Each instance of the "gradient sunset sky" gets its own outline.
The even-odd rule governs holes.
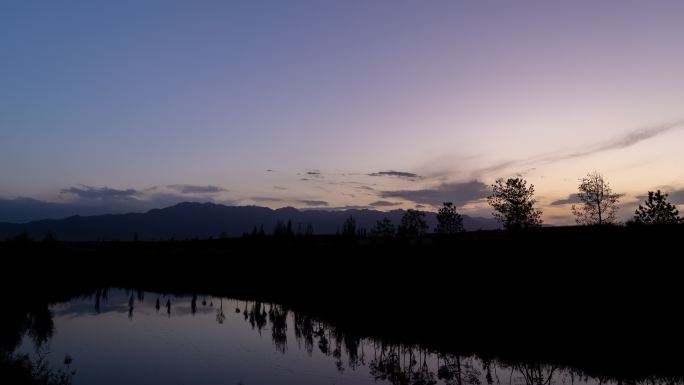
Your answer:
[[[0,221],[5,220],[1,209],[27,198],[115,212],[159,207],[185,200],[274,207],[369,207],[383,210],[418,207],[429,210],[449,199],[468,215],[489,216],[491,211],[483,200],[495,178],[522,175],[535,186],[546,224],[573,223],[568,204],[580,178],[595,169],[605,175],[621,198],[623,220],[632,213],[639,198],[657,187],[668,192],[673,203],[684,204],[684,1],[327,1],[264,0],[236,1],[17,1],[0,1]]]

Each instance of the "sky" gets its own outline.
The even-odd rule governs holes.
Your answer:
[[[51,210],[79,213],[138,211],[189,200],[242,205],[336,209],[348,207],[436,209],[444,200],[454,201],[466,215],[489,216],[491,211],[484,201],[495,179],[521,176],[533,185],[547,224],[572,224],[569,203],[581,177],[594,170],[602,173],[621,197],[621,217],[625,220],[648,190],[661,189],[684,209],[684,22],[684,1],[404,1],[400,0],[100,1],[1,1],[0,8],[0,221],[14,219],[17,212],[40,217]]]

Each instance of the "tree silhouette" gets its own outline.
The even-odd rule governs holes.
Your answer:
[[[275,227],[274,226],[273,235],[276,237],[290,237],[294,236],[294,233],[291,220],[288,220],[286,225],[282,221],[278,220]]]
[[[371,231],[371,236],[382,237],[393,237],[396,232],[395,226],[389,218],[385,217],[381,220],[377,220],[375,227]]]
[[[599,173],[594,171],[581,180],[578,190],[577,196],[581,203],[579,206],[573,205],[571,209],[576,218],[576,222],[581,225],[593,225],[616,224],[616,214],[619,194],[614,194],[607,180]]]
[[[288,310],[281,306],[277,305],[271,305],[268,314],[269,321],[271,322],[272,340],[277,350],[284,354],[287,349],[287,326]]]
[[[128,318],[131,319],[133,318],[134,304],[134,295],[131,293],[129,300],[129,305],[128,303],[129,308],[128,313]]]
[[[295,311],[293,315],[294,321],[294,329],[295,337],[298,343],[304,342],[305,349],[308,355],[311,356],[313,352],[314,338],[314,329],[313,320],[310,316],[303,315]]]
[[[48,231],[48,232],[43,240],[43,242],[48,243],[55,243],[57,242],[57,238],[55,236],[52,231]]]
[[[425,219],[425,213],[417,210],[408,209],[403,216],[399,227],[398,232],[400,236],[411,237],[415,237],[424,235],[428,229],[428,226]]]
[[[639,206],[635,213],[634,221],[638,224],[654,225],[667,224],[674,224],[679,223],[683,220],[678,215],[678,211],[675,206],[668,202],[667,201],[668,194],[661,194],[660,189],[655,192],[649,191],[647,199],[644,204]]]
[[[342,228],[342,235],[348,237],[352,237],[356,236],[357,230],[356,223],[355,219],[351,216],[345,220],[345,221]]]
[[[443,356],[444,361],[443,365],[439,366],[437,372],[438,378],[443,380],[446,385],[481,385],[481,372],[473,365],[471,361],[464,361],[461,356],[456,355],[454,356]]]
[[[542,211],[534,206],[536,202],[534,198],[534,185],[527,186],[526,180],[519,178],[510,178],[505,181],[500,177],[492,186],[492,194],[487,199],[488,203],[495,209],[493,216],[503,224],[504,228],[509,229],[515,229],[539,227],[542,223],[541,215]]]
[[[553,382],[553,375],[557,368],[554,366],[545,365],[537,363],[526,362],[522,362],[513,366],[519,371],[524,379],[526,385],[551,385]],[[600,384],[603,381],[599,381]]]
[[[444,202],[443,207],[439,209],[436,216],[438,223],[435,231],[439,234],[452,234],[464,231],[462,216],[457,212],[455,207],[452,202]]]
[[[275,226],[273,231],[273,235],[276,237],[281,237],[285,235],[286,233],[286,228],[282,221],[278,220]]]

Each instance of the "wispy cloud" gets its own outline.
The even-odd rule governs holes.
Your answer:
[[[606,151],[626,148],[634,145],[638,143],[666,133],[683,126],[684,120],[673,122],[656,126],[639,128],[602,143],[597,144],[586,150],[578,151],[566,154],[561,154],[557,156],[551,156],[547,158],[551,161],[569,159],[587,156]]]
[[[457,206],[462,206],[471,202],[478,201],[486,197],[490,192],[489,186],[477,180],[467,182],[459,182],[443,183],[435,187],[416,190],[406,190],[384,191],[380,192],[379,196],[383,198],[401,198],[415,203],[436,206],[442,205],[443,202],[452,202]]]
[[[570,204],[576,204],[581,203],[581,202],[577,194],[569,194],[567,198],[559,199],[551,202],[549,206],[558,206]],[[626,195],[624,194],[616,194],[618,198],[624,197]]]
[[[57,202],[42,201],[24,197],[13,199],[0,199],[0,221],[23,222],[48,218],[62,218],[73,215],[89,215],[112,214],[135,212],[143,212],[153,209],[168,207],[182,202],[193,201],[213,202],[231,205],[237,203],[233,200],[215,199],[217,193],[229,191],[220,187],[214,186],[198,186],[186,184],[156,186],[142,189],[126,188],[122,189],[84,185],[71,186],[60,190],[61,199]]]
[[[421,177],[415,173],[400,171],[388,170],[390,171],[381,171],[368,174],[369,176],[378,177],[394,177],[414,180],[416,179],[420,179]]]
[[[676,205],[683,205],[684,203],[684,189],[678,189],[680,190],[675,190],[668,193],[669,194],[668,198],[670,202]]]
[[[400,202],[393,202],[382,200],[378,201],[376,201],[369,204],[369,206],[374,207],[388,207],[397,206],[403,204]]]
[[[366,210],[371,208],[371,207],[363,205],[344,205],[346,206],[327,207],[323,208],[319,208],[317,209],[328,211],[334,211],[355,210]],[[311,209],[306,209],[309,210]]]
[[[533,157],[527,158],[515,159],[502,161],[487,167],[481,168],[472,173],[475,177],[479,177],[515,167],[518,168],[528,168],[535,165],[553,163],[561,161],[585,157],[608,151],[623,149],[633,146],[639,143],[675,130],[684,127],[684,120],[677,121],[663,124],[657,126],[645,127],[639,128],[619,135],[609,140],[593,144],[584,149],[565,152],[538,155]]]
[[[307,206],[316,207],[324,206],[328,206],[330,204],[326,201],[318,200],[299,200],[299,202]]]
[[[321,172],[321,171],[317,169],[312,169],[314,170],[308,170],[303,173],[299,173],[296,175],[303,175],[307,178],[314,178],[321,179],[324,177]],[[304,179],[303,177],[302,180]]]
[[[553,206],[557,206],[569,204],[575,204],[580,203],[580,201],[577,195],[578,194],[569,194],[567,198],[559,199],[551,202],[550,205]]]
[[[662,186],[649,191],[661,190],[661,193],[668,194],[667,200],[671,203],[675,205],[684,205],[684,188],[680,189],[675,188],[670,186]],[[649,197],[646,195],[635,196],[640,203],[646,200]]]
[[[284,201],[284,199],[275,197],[261,196],[255,196],[248,198],[256,202],[280,202]]]
[[[134,189],[115,189],[107,187],[96,187],[84,185],[77,187],[73,186],[69,188],[62,189],[59,193],[66,194],[71,194],[79,198],[85,199],[102,200],[120,200],[124,199],[126,200],[133,199],[139,192]]]
[[[167,185],[168,188],[176,191],[182,194],[214,194],[224,192],[228,190],[221,187],[210,185],[205,186],[182,184],[176,184],[172,185]]]

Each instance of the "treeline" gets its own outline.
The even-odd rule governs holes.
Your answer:
[[[491,187],[492,191],[486,200],[494,211],[493,215],[507,231],[542,227],[543,222],[542,217],[543,211],[537,207],[534,184],[528,185],[525,179],[519,177],[505,179],[499,177]],[[620,195],[613,192],[607,179],[599,172],[593,172],[581,179],[576,196],[576,202],[570,208],[578,225],[593,226],[620,225],[616,216]],[[397,227],[387,216],[378,222],[369,231],[357,227],[355,219],[350,216],[336,233],[346,237],[422,237],[430,231],[423,211],[408,208]],[[675,205],[668,201],[668,194],[658,191],[648,191],[647,199],[636,209],[633,219],[627,221],[624,225],[671,225],[684,223]],[[444,202],[442,207],[437,212],[437,226],[433,229],[435,234],[453,234],[464,232],[463,219],[453,202]],[[295,235],[290,221],[286,226],[279,222],[272,235],[281,236]],[[295,234],[304,235],[313,235],[313,229],[309,223],[304,234],[301,230]],[[255,228],[251,235],[266,235],[262,227],[258,232]]]
[[[505,179],[499,177],[491,187],[492,191],[486,200],[494,211],[493,216],[508,230],[515,230],[541,227],[543,223],[541,209],[537,207],[537,202],[534,196],[535,191],[533,183],[528,186],[525,179],[519,177]],[[616,215],[621,194],[613,193],[609,183],[603,175],[597,172],[593,172],[581,179],[576,196],[576,203],[571,206],[571,211],[578,225],[596,226],[619,225]],[[670,225],[684,223],[675,205],[668,201],[668,194],[657,191],[648,191],[647,198],[636,210],[633,218],[624,224],[628,225]],[[393,224],[387,218],[377,223],[369,234],[376,236],[417,236],[424,235],[428,228],[424,218],[424,213],[416,210],[407,210],[396,232]],[[445,202],[437,214],[438,224],[434,230],[438,234],[452,234],[464,231],[461,216],[452,202]],[[345,229],[352,228],[345,223]]]
[[[527,186],[527,181],[522,178],[510,178],[506,180],[498,179],[492,186],[492,194],[486,199],[495,211],[494,215],[506,229],[514,229],[538,227],[542,225],[542,210],[536,206],[537,201],[534,197],[534,185]],[[601,174],[597,172],[592,172],[580,180],[575,200],[571,207],[571,211],[578,225],[600,226],[620,224],[616,216],[621,195],[613,192],[607,179]],[[667,201],[668,195],[658,191],[649,191],[646,199],[635,212],[633,219],[627,221],[625,225],[670,225],[684,222],[675,206]]]
[[[494,216],[508,229],[535,227],[542,226],[542,210],[536,207],[536,201],[534,197],[534,185],[527,186],[526,180],[519,178],[510,178],[505,181],[499,178],[492,187],[492,195],[487,198],[488,203],[495,209]],[[601,174],[597,172],[593,172],[581,179],[575,198],[576,202],[571,206],[571,211],[578,225],[600,226],[605,225],[618,225],[617,214],[620,195],[613,192],[607,179]],[[658,191],[648,191],[648,196],[635,212],[633,219],[627,221],[626,225],[665,225],[683,223],[675,206],[667,200],[668,194],[664,194]]]
[[[380,220],[369,230],[358,226],[354,216],[349,216],[337,230],[336,235],[344,237],[418,237],[423,236],[430,231],[426,218],[426,212],[410,209],[404,213],[398,226],[394,224],[390,218],[386,217]],[[438,234],[452,234],[464,232],[463,219],[451,202],[445,202],[442,208],[440,208],[436,216],[438,223],[433,231]],[[299,224],[296,231],[291,221],[284,222],[280,221],[275,225],[271,234],[275,237],[314,236],[313,224],[307,223],[305,227]],[[251,233],[245,233],[242,237],[266,237],[267,233],[263,225],[258,228],[254,227]],[[226,238],[225,233],[221,238]]]
[[[463,217],[456,206],[451,202],[444,202],[433,219],[431,212],[429,224],[426,216],[428,212],[415,209],[407,209],[401,217],[393,215],[394,221],[387,215],[371,224],[367,221],[361,220],[362,226],[353,215],[348,216],[337,228],[335,235],[346,238],[420,238],[432,233],[439,236],[459,234],[465,231]],[[537,203],[534,186],[521,177],[516,178],[498,179],[491,186],[491,193],[486,199],[493,212],[492,214],[504,229],[512,231],[538,228],[543,225],[542,212]],[[613,192],[607,179],[601,173],[593,172],[582,178],[575,195],[562,203],[573,203],[570,210],[579,226],[612,226],[621,225],[616,216],[621,195]],[[684,223],[675,205],[668,201],[668,194],[658,191],[649,191],[645,199],[635,211],[633,218],[623,224],[629,226],[658,225],[671,225]],[[299,220],[297,224],[290,220],[280,220],[271,228],[266,228],[262,225],[253,227],[252,231],[242,233],[242,238],[259,238],[269,236],[277,238],[310,237],[316,234],[313,223],[307,220]],[[13,241],[31,241],[36,232],[30,233],[25,230],[19,230],[6,240]],[[225,239],[241,233],[237,232],[229,234],[218,227],[216,233],[202,234],[203,239]],[[139,236],[135,226],[129,235],[119,236],[113,239],[138,241],[142,239],[150,239],[149,235],[144,233]],[[59,236],[49,230],[37,236],[47,242],[55,242]],[[166,235],[156,235],[155,240],[176,240],[175,236],[170,230]],[[194,239],[187,235],[180,235],[180,239]],[[333,234],[329,225],[326,234]]]

